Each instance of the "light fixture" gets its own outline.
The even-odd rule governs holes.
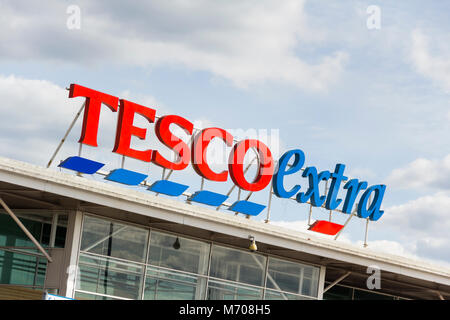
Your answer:
[[[180,249],[181,245],[178,236],[173,244],[173,248],[176,250]]]
[[[257,251],[257,247],[254,236],[249,236],[249,239],[251,242],[249,246],[249,250],[252,252],[253,252]]]

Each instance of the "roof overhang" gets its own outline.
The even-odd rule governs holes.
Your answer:
[[[351,275],[345,279],[344,284],[355,285],[356,281],[365,282],[369,275],[365,273],[367,267],[375,265],[381,269],[384,283],[384,292],[398,294],[403,290],[405,296],[424,298],[437,298],[435,290],[450,296],[450,269],[425,262],[373,251],[368,248],[363,248],[329,239],[323,238],[262,222],[243,218],[235,215],[166,198],[143,191],[131,190],[117,184],[98,181],[89,178],[45,168],[18,161],[0,157],[0,195],[7,200],[11,208],[19,210],[79,210],[132,221],[172,231],[243,247],[248,246],[248,235],[254,236],[258,243],[259,251],[302,260],[327,267],[327,277],[332,281],[347,271],[352,271]],[[423,292],[428,290],[429,295]]]

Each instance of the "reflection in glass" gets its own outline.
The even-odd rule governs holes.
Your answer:
[[[234,284],[212,280],[208,282],[207,300],[257,300],[262,299],[262,289],[247,286],[238,284]]]
[[[148,268],[147,273],[144,295],[144,300],[197,300],[204,299],[204,293],[206,285],[206,278],[181,273],[162,270],[158,268]]]
[[[102,255],[125,259],[134,261],[145,262],[145,255],[147,246],[148,230],[112,221],[89,216],[85,216],[81,244],[81,251],[96,253]]]
[[[242,250],[233,249],[214,245],[212,251],[210,272],[210,276],[223,279],[245,283],[258,286],[264,286],[264,274],[266,263],[266,257],[253,253],[246,252]]]
[[[98,295],[85,293],[83,292],[76,292],[75,297],[76,300],[120,300],[116,298],[114,298]]]
[[[317,292],[319,277],[319,268],[302,264],[270,257],[269,262],[266,287],[273,289],[311,296],[316,296]]]
[[[77,297],[105,299],[123,298],[127,299],[170,300],[181,299],[186,300],[215,299],[306,299],[310,297],[317,298],[320,268],[266,256],[258,253],[216,245],[211,247],[210,243],[147,229],[90,216],[84,216],[79,263],[80,276],[77,285]],[[37,277],[39,283],[43,277]],[[263,290],[265,284],[267,289]]]
[[[94,292],[107,295],[132,299],[138,299],[140,294],[141,283],[143,271],[143,267],[139,265],[127,262],[118,261],[111,258],[102,258],[81,254],[79,262],[79,284],[77,288],[84,291]]]
[[[329,291],[324,292],[323,297],[324,300],[353,300],[353,290],[354,289],[337,285],[336,285],[332,287],[328,290]],[[328,285],[327,283],[326,286]]]
[[[15,246],[30,247],[34,247],[33,243],[26,235],[9,215],[4,214],[0,214],[0,246]],[[41,235],[42,223],[40,222],[30,220],[21,218],[22,223],[36,239],[40,240]]]
[[[16,246],[21,247],[29,247],[34,248],[35,246],[31,240],[26,235],[9,215],[0,213],[0,246],[7,246],[12,247]],[[49,245],[49,242],[51,230],[51,224],[38,220],[32,220],[19,216],[21,222],[34,237],[45,247]],[[64,247],[66,232],[66,227],[58,225],[56,231],[55,247],[63,248]],[[37,219],[44,218],[36,214]],[[64,217],[62,214],[60,218]]]
[[[274,291],[270,290],[266,290],[265,295],[265,300],[312,300],[308,298],[303,296],[291,294],[289,293]]]
[[[385,295],[374,292],[371,292],[363,290],[354,289],[353,301],[354,300],[394,300],[394,297],[392,296]]]
[[[0,284],[28,285],[31,286],[43,286],[45,278],[46,268],[47,267],[45,258],[40,258],[36,256],[1,250],[0,251]]]
[[[150,249],[148,263],[155,266],[159,266],[204,275],[207,273],[209,253],[209,244],[204,242],[198,241],[163,233],[153,231],[151,232]]]

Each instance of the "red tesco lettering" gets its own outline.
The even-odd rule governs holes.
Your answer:
[[[133,135],[141,139],[146,139],[147,129],[134,126],[133,121],[136,113],[144,117],[150,123],[155,123],[156,110],[110,95],[75,84],[71,84],[69,98],[80,97],[85,97],[85,108],[81,136],[78,142],[97,147],[97,138],[101,106],[105,105],[113,112],[118,112],[118,118],[115,142],[113,152],[147,162],[152,162],[159,166],[172,170],[183,170],[191,163],[197,174],[209,180],[216,181],[227,181],[228,175],[239,188],[250,191],[258,191],[264,189],[271,181],[274,170],[274,162],[270,149],[260,141],[253,139],[249,139],[238,142],[233,146],[233,136],[225,130],[220,128],[207,128],[200,131],[193,139],[191,148],[184,142],[170,131],[170,125],[175,124],[191,136],[193,132],[193,124],[183,117],[176,115],[166,115],[158,119],[155,125],[155,132],[160,142],[173,151],[177,157],[176,161],[171,161],[163,157],[158,150],[136,150],[131,147],[131,139]],[[208,164],[206,154],[210,142],[215,138],[221,140],[229,147],[233,147],[230,153],[228,163],[228,169],[221,172],[214,172]],[[255,179],[251,183],[245,178],[243,165],[245,156],[250,148],[254,148],[258,153],[259,170]]]

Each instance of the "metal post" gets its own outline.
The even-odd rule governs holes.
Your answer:
[[[366,222],[365,232],[364,247],[367,247],[368,245],[367,241],[368,239],[368,229],[369,221],[369,217],[367,217]],[[370,194],[369,197],[369,206],[371,205],[372,201],[372,194]]]
[[[82,143],[79,143],[79,147],[78,156],[81,157],[82,151]]]
[[[56,234],[58,221],[58,217],[59,217],[58,213],[54,213],[52,218],[52,222],[50,234],[49,247],[52,248],[55,246]]]
[[[334,239],[335,240],[336,240],[345,228],[348,223],[352,218],[355,214],[353,213],[351,213],[349,217],[344,224],[344,226],[339,231],[336,235]]]
[[[368,245],[367,241],[368,239],[368,233],[369,217],[368,219],[367,217],[366,222],[365,234],[364,247],[367,247]]]
[[[168,180],[173,172],[174,172],[174,170],[170,170],[168,174],[167,175],[163,180]]]
[[[245,201],[248,201],[252,195],[253,193],[253,191],[249,192],[249,193],[245,199]],[[246,215],[246,218],[249,219],[251,218],[250,215]]]
[[[121,167],[123,170],[125,161],[125,156],[122,156]]]
[[[325,196],[327,196],[328,192],[328,180],[326,180],[325,185]],[[331,222],[332,218],[332,210],[329,210],[329,222]]]
[[[253,161],[257,159],[257,157],[253,158],[252,160],[247,166],[244,171],[244,175],[247,172],[251,165],[252,165]],[[236,186],[237,185],[233,184],[229,191],[228,191],[226,195],[229,196],[230,196],[230,195],[235,188]],[[222,205],[223,204],[219,205],[216,209],[218,211]],[[240,193],[240,190],[239,191]],[[239,196],[240,198],[240,195]],[[239,201],[239,198],[238,199]]]
[[[308,218],[308,225],[311,226],[312,209],[312,204],[310,204],[310,206]]]
[[[80,141],[79,146],[78,156],[81,157],[82,149],[82,144]],[[75,173],[78,174],[76,175],[80,177],[83,175],[79,172]]]
[[[265,223],[269,223],[270,219],[270,213],[271,205],[273,190],[273,181],[272,179],[271,185],[269,191],[269,197],[267,209],[267,213],[265,221]]]
[[[194,139],[196,132],[197,131],[202,131],[199,129],[194,128],[193,131],[193,132],[190,139],[188,143],[188,145],[191,145]],[[164,177],[165,172],[165,168],[163,168],[163,175],[162,180],[167,180],[171,175],[174,171],[175,170],[171,169],[166,177]],[[159,119],[159,117],[155,117],[158,119]]]
[[[53,262],[52,258],[49,255],[45,250],[34,237],[22,223],[18,218],[11,210],[3,200],[4,199],[0,198],[0,204],[7,212],[13,219],[16,223],[22,230],[27,236],[36,246],[41,253],[47,258],[49,262]]]
[[[57,154],[62,146],[73,127],[81,113],[85,106],[85,102],[84,102],[79,110],[76,115],[69,127],[64,136],[60,142],[52,156],[47,165],[47,168],[49,168]]]
[[[166,168],[163,167],[162,170],[162,180],[166,180],[165,176],[165,172]],[[155,196],[158,196],[159,194],[160,193],[156,193]],[[170,173],[169,174],[170,176]]]
[[[239,201],[241,196],[241,188],[239,188],[238,192],[238,196],[237,201]],[[239,213],[237,212],[235,212],[236,217]]]
[[[335,241],[338,237],[341,233],[342,233],[346,226],[347,225],[354,215],[356,215],[358,204],[357,202],[354,209],[354,210],[350,215],[349,217],[344,224],[344,225],[341,229],[336,235],[334,239]]]

